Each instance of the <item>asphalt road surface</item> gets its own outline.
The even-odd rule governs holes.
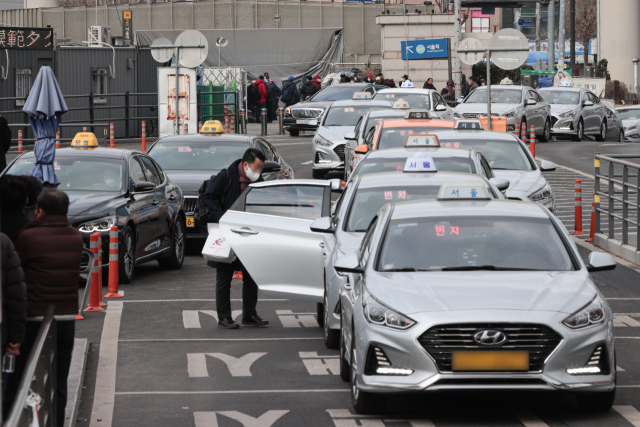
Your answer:
[[[200,254],[202,242],[192,242],[184,266],[179,271],[161,271],[155,262],[138,267],[133,283],[121,287],[125,298],[109,301],[106,313],[86,313],[84,321],[77,322],[77,336],[88,338],[91,345],[77,426],[123,426],[270,427],[333,426],[337,427],[518,426],[536,427],[551,426],[640,426],[640,270],[623,265],[611,272],[595,273],[593,277],[615,313],[618,386],[615,409],[605,414],[588,414],[579,409],[572,395],[558,393],[502,392],[429,393],[392,396],[385,416],[357,416],[351,407],[349,388],[338,376],[338,351],[326,349],[315,319],[316,304],[264,298],[261,294],[257,312],[271,323],[265,328],[242,327],[236,331],[216,328],[215,309],[215,270],[208,268]],[[537,145],[539,155],[566,167],[547,175],[563,207],[558,214],[568,215],[575,175],[587,179],[592,172],[593,158],[590,152],[638,152],[640,145],[555,142]],[[268,138],[294,169],[296,178],[311,178],[311,135],[297,138],[283,137]],[[235,279],[232,291],[232,307],[237,321],[241,316],[241,282]],[[581,240],[579,248],[585,259],[592,247]],[[573,218],[561,217],[569,229],[573,226]]]

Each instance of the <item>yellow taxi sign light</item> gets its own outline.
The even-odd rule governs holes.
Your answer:
[[[80,132],[75,135],[71,143],[71,147],[75,149],[90,150],[100,147],[98,141],[94,133],[90,132]]]
[[[363,92],[354,92],[353,97],[352,95],[352,100],[359,100],[368,99],[372,99],[372,95],[371,93],[362,91]]]
[[[441,186],[438,196],[438,200],[489,200],[491,199],[485,186],[481,184],[463,183],[446,183]]]
[[[414,134],[408,136],[405,143],[405,147],[440,147],[440,142],[436,134]]]
[[[221,122],[217,120],[207,120],[202,126],[199,133],[203,134],[220,133],[224,133],[224,131],[223,126]]]
[[[408,109],[411,107],[410,106],[407,101],[402,98],[400,98],[394,102],[392,108],[395,109]]]
[[[483,124],[482,124],[481,120],[475,119],[457,119],[454,124],[454,129],[459,130],[484,130]]]
[[[412,157],[407,158],[403,171],[404,173],[413,172],[437,172],[437,169],[434,160],[422,152],[418,152]]]
[[[428,110],[410,110],[412,111],[408,111],[405,115],[405,119],[418,120],[432,119]]]

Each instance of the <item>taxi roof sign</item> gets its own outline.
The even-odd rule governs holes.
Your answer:
[[[71,143],[71,147],[75,149],[87,150],[91,150],[99,147],[98,141],[94,133],[90,132],[80,132],[75,135]]]
[[[224,133],[224,130],[221,122],[217,120],[207,120],[202,126],[200,130],[201,135],[202,134],[219,133]]]
[[[394,102],[392,108],[395,109],[410,109],[410,106],[407,101],[402,98],[400,98]]]
[[[412,157],[407,158],[404,168],[403,167],[403,172],[437,172],[437,169],[434,160],[422,152],[418,152]]]
[[[408,136],[405,143],[405,147],[439,147],[440,143],[437,135],[433,134],[414,134]]]
[[[457,119],[454,124],[454,129],[459,130],[484,130],[483,126],[481,121],[476,119]]]
[[[368,92],[363,91],[361,92],[354,92],[353,97],[352,95],[352,100],[359,100],[368,99],[372,99],[372,94]]]
[[[419,119],[431,119],[430,111],[426,110],[410,110],[412,111],[408,111],[405,115],[405,119],[412,119],[410,120]]]
[[[490,200],[491,198],[485,186],[480,183],[476,184],[470,183],[446,183],[441,186],[438,196],[438,200]]]

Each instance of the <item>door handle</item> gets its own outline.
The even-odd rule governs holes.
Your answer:
[[[324,248],[325,246],[323,242],[320,242],[319,245],[321,248]]]
[[[248,234],[255,235],[260,233],[257,231],[252,230],[248,228],[231,228],[230,231],[240,234]]]

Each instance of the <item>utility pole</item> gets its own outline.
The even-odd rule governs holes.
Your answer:
[[[541,7],[539,2],[537,2],[536,5],[536,34],[535,32],[536,38],[536,51],[540,51],[540,30],[541,22],[540,24],[541,18]]]
[[[566,0],[560,0],[559,19],[559,33],[558,37],[559,49],[558,70],[563,72],[564,68],[565,39],[566,5]]]
[[[548,8],[547,35],[548,44],[547,48],[548,54],[548,59],[547,63],[549,72],[555,69],[555,4],[555,0],[550,0]]]
[[[570,34],[571,38],[570,53],[570,67],[575,76],[575,45],[576,41],[575,22],[575,18],[576,0],[570,0]],[[588,50],[588,42],[584,49]],[[583,65],[586,67],[586,63]]]
[[[457,96],[460,97],[462,96],[461,74],[461,62],[458,56],[457,52],[461,39],[461,27],[460,23],[461,15],[461,0],[454,0],[454,14],[455,48],[454,52],[455,56],[453,67],[453,72],[455,88]]]

